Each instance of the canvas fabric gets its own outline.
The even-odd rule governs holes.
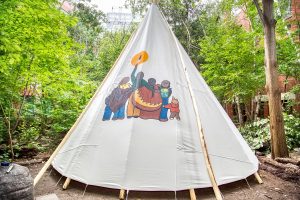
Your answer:
[[[174,191],[195,188],[212,187],[207,171],[200,141],[195,112],[188,84],[183,69],[183,62],[186,67],[187,73],[191,81],[191,86],[194,93],[211,163],[218,186],[245,178],[258,170],[258,160],[245,141],[197,70],[195,66],[177,39],[173,37],[172,32],[157,6],[153,4],[149,9],[144,19],[132,39],[127,46],[116,65],[100,89],[89,107],[65,144],[56,156],[52,163],[53,167],[63,175],[86,184],[111,188],[150,191]],[[122,88],[133,87],[130,97],[118,96],[114,99],[121,99],[128,98],[125,104],[114,108],[115,113],[110,109],[107,98],[111,95],[113,90],[118,87]],[[132,59],[137,53],[147,51],[147,61],[134,66]],[[136,81],[139,71],[144,73],[144,82]],[[162,87],[164,79],[168,81],[170,90]],[[153,86],[146,85],[155,79],[157,83]],[[137,95],[141,95],[142,102],[136,101]],[[144,108],[142,99],[148,102]],[[172,103],[179,107],[171,109]],[[176,41],[179,45],[179,50],[176,45]],[[119,95],[123,92],[114,92]],[[136,71],[132,74],[136,67]]]

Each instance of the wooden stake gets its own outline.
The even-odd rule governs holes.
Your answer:
[[[172,31],[170,27],[169,28],[169,29],[172,35],[178,51],[180,58],[183,70],[184,73],[187,81],[189,91],[192,101],[196,119],[197,123],[198,133],[199,131],[200,142],[204,157],[205,163],[210,180],[215,194],[217,200],[222,200],[223,198],[220,191],[215,178],[214,174],[209,157],[206,144],[204,135],[201,122],[199,115],[198,108],[193,90],[191,84],[191,82],[189,76],[187,72],[187,68],[183,60],[183,57],[178,43],[176,37]],[[166,20],[163,14],[165,22]]]
[[[190,199],[192,200],[196,200],[196,195],[194,189],[189,189],[190,195]]]
[[[63,188],[65,191],[70,183],[71,179],[69,178],[67,178],[64,183],[63,186]]]
[[[125,198],[125,190],[123,189],[120,190],[119,198],[120,200],[124,200]]]
[[[97,95],[100,91],[103,85],[106,81],[118,62],[121,57],[121,56],[127,47],[130,42],[134,37],[137,33],[137,31],[135,31],[131,36],[119,56],[110,70],[98,88],[94,95],[89,102],[74,124],[65,136],[61,142],[52,154],[41,170],[39,172],[35,178],[34,181],[33,185],[35,188],[35,186],[39,181],[48,168],[51,164],[53,160],[63,146],[69,138],[86,112],[91,105],[93,101],[96,97]]]
[[[259,184],[262,184],[263,182],[261,178],[258,173],[259,172],[255,172],[254,175],[257,180]]]

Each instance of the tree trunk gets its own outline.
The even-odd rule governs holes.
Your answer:
[[[258,96],[255,109],[254,117],[254,121],[256,121],[258,117],[261,104],[261,96],[262,95],[258,94],[257,98]]]
[[[282,110],[281,101],[281,95],[279,86],[278,81],[278,75],[277,62],[276,49],[275,28],[276,22],[274,18],[274,0],[263,0],[263,11],[264,33],[265,61],[266,86],[269,102],[270,124],[271,140],[271,144],[272,158],[281,157],[289,157],[286,141],[284,130],[284,126]]]
[[[11,129],[10,118],[9,116],[8,123],[8,129],[9,141],[9,145],[11,153],[11,158],[14,159],[14,157],[15,153],[14,155],[13,144],[12,134]]]
[[[5,124],[7,127],[8,134],[9,138],[9,145],[11,153],[11,158],[14,159],[13,141],[12,137],[11,126],[10,110],[8,114],[10,115],[8,116],[6,116],[4,109],[1,103],[0,105],[1,111],[2,111]]]
[[[251,100],[247,103],[245,103],[245,110],[246,120],[243,121],[246,122],[252,121],[252,113],[251,115],[252,109],[251,110],[252,106],[252,100]]]
[[[242,125],[243,125],[243,116],[241,108],[240,102],[238,97],[235,98],[237,107],[238,115],[239,124]]]
[[[254,121],[255,109],[254,111],[255,107],[255,100],[253,96],[251,99],[251,106],[250,110],[251,108],[250,113],[250,120],[253,121]]]

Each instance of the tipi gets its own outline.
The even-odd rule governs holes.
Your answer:
[[[217,199],[222,199],[218,186],[224,184],[243,179],[254,173],[259,180],[258,171],[258,160],[247,144],[199,73],[160,12],[156,4],[152,4],[136,32],[132,36],[124,50],[84,111],[35,179],[35,185],[50,164],[60,173],[67,178],[63,188],[66,188],[71,179],[90,185],[121,189],[121,197],[125,190],[162,191],[174,191],[190,189],[191,198],[195,198],[193,188],[213,187]]]

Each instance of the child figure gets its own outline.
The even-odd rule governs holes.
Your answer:
[[[165,107],[163,107],[169,103],[169,101],[168,103],[169,97],[170,97],[172,93],[172,89],[170,87],[170,82],[168,80],[164,80],[164,82],[163,80],[160,86],[160,92],[162,100],[162,108],[160,113],[160,117],[159,120],[163,122],[164,122],[168,121],[167,112],[168,114],[168,109]]]
[[[173,120],[175,118],[178,120],[180,120],[180,116],[179,115],[180,111],[179,107],[179,103],[178,99],[177,99],[173,97],[172,98],[171,103],[164,106],[164,108],[170,109],[171,114],[170,116],[170,120]]]

